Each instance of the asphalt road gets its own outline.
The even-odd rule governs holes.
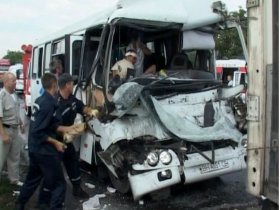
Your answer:
[[[103,198],[97,199],[101,203],[98,209],[115,210],[136,210],[140,209],[159,210],[167,209],[206,210],[220,210],[224,209],[241,210],[262,209],[260,200],[246,192],[246,170],[243,171],[198,183],[183,186],[179,185],[171,188],[171,195],[169,198],[157,201],[153,200],[148,196],[144,197],[141,201],[134,201],[131,194],[122,194],[118,192],[112,193],[108,192],[107,187],[111,184],[98,178],[96,170],[90,168],[87,164],[81,163],[82,175],[82,186],[91,197],[98,195],[106,196]],[[72,196],[72,188],[69,179],[65,204],[66,210],[83,210],[83,201],[77,199]],[[30,201],[27,207],[28,210],[32,210],[36,203],[37,197],[37,192]],[[27,128],[29,124],[29,119],[24,116],[23,105],[21,115],[25,120]],[[85,185],[87,183],[94,185],[94,188],[90,188]],[[27,133],[23,137],[27,142]],[[24,172],[21,177],[24,181]]]
[[[92,174],[83,173],[83,187],[89,194],[92,197],[98,194],[104,194],[106,197],[99,199],[100,203],[100,209],[113,210],[130,210],[151,209],[155,210],[170,209],[184,209],[195,210],[199,209],[208,210],[229,209],[238,210],[261,209],[260,199],[257,198],[247,193],[245,185],[246,175],[246,171],[244,171],[198,183],[184,186],[180,185],[176,186],[171,189],[171,196],[166,199],[157,201],[153,200],[148,196],[144,197],[141,201],[134,201],[131,194],[122,194],[118,192],[113,193],[109,193],[107,189],[109,183],[100,182],[92,170]],[[82,210],[82,202],[72,197],[71,192],[71,186],[69,186],[66,202],[66,210]],[[92,189],[86,187],[85,183],[93,184],[96,187]]]

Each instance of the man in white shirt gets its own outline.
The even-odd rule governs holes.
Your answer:
[[[231,75],[227,75],[228,86],[232,87],[233,86],[233,82],[232,77]]]
[[[134,69],[134,64],[135,64],[137,59],[137,55],[135,51],[131,49],[127,51],[125,55],[125,58],[121,60],[114,64],[111,70],[113,74],[113,78],[114,77],[117,75],[119,75],[121,79],[126,79],[127,77],[127,70],[130,69]]]
[[[21,185],[23,184],[19,180],[19,171],[20,153],[23,140],[19,134],[19,127],[22,133],[24,132],[24,126],[19,116],[19,104],[17,98],[14,94],[14,92],[16,85],[16,77],[10,72],[6,72],[3,78],[4,87],[0,93],[0,174],[2,170],[4,163],[7,162],[8,175],[9,179],[12,184]]]

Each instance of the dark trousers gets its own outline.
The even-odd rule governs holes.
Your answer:
[[[79,160],[77,155],[73,144],[71,143],[69,144],[67,144],[67,148],[64,152],[62,156],[62,158],[66,171],[71,182],[74,188],[75,187],[79,187],[80,185],[81,180],[80,173],[79,164],[78,160]],[[39,200],[39,204],[48,204],[50,201],[50,194],[49,192],[45,190],[45,181],[44,181],[41,187],[40,191]]]
[[[18,200],[18,203],[22,204],[26,204],[35,191],[43,178],[44,180],[44,186],[45,192],[46,190],[50,196],[51,194],[50,201],[50,210],[57,210],[62,209],[64,203],[66,190],[66,184],[61,164],[61,157],[58,155],[44,155],[30,152],[29,155],[30,159],[30,163],[27,176],[23,186],[22,186]]]
[[[67,148],[64,153],[63,156],[63,162],[68,175],[70,180],[74,187],[76,186],[80,186],[81,179],[81,175],[79,165],[79,157],[78,157],[73,144],[71,143],[69,144],[67,144]]]

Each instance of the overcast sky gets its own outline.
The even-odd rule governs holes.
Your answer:
[[[17,51],[21,50],[21,44],[32,44],[36,39],[41,38],[48,34],[50,34],[90,15],[96,10],[100,10],[117,1],[118,0],[0,0],[0,58],[6,55],[8,50]],[[245,9],[246,7],[246,0],[223,0],[227,5],[229,11],[236,11],[240,6]]]

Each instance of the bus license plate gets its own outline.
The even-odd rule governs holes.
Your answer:
[[[201,166],[200,169],[201,174],[208,173],[214,171],[220,170],[222,169],[229,168],[229,164],[227,160],[222,160],[224,161],[218,161],[213,164],[206,164]]]

